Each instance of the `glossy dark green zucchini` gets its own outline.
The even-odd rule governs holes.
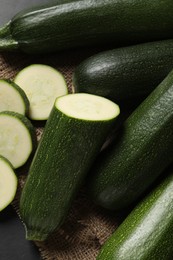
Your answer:
[[[173,40],[165,40],[161,41],[158,41],[136,45],[128,47],[119,48],[107,51],[101,52],[83,61],[75,70],[73,76],[73,84],[75,92],[83,92],[103,96],[108,98],[117,102],[122,101],[134,102],[134,99],[138,100],[146,97],[167,75],[173,67]]]
[[[153,182],[173,160],[173,77],[173,71],[171,71],[161,84],[147,97],[128,118],[125,122],[115,142],[98,156],[96,161],[92,168],[88,184],[89,193],[96,203],[106,208],[113,210],[118,210],[127,207],[139,198]]]
[[[20,13],[13,18],[9,23],[0,30],[0,50],[6,50],[19,49],[25,52],[32,53],[38,53],[49,52],[82,46],[113,44],[117,46],[123,44],[127,45],[135,42],[139,42],[173,38],[173,21],[172,17],[173,9],[173,4],[172,0],[159,1],[157,0],[150,1],[146,0],[141,1],[137,0],[106,0],[62,0],[55,1],[47,6],[34,8]]]
[[[172,173],[158,185],[144,200],[140,202],[134,210],[130,214],[107,241],[101,250],[96,260],[164,260],[171,260],[173,256],[173,246],[172,248],[173,240],[173,171],[170,172]]]

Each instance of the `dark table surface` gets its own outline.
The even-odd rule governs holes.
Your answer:
[[[33,242],[25,240],[25,232],[24,227],[15,211],[12,207],[13,206],[8,206],[4,211],[0,212],[0,260],[40,260],[41,258],[38,249]]]

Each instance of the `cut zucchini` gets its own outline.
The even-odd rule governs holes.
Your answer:
[[[94,95],[82,93],[78,94],[73,94],[69,95],[64,98],[60,99],[57,99],[56,103],[55,104],[59,110],[63,112],[66,116],[78,119],[79,120],[100,121],[106,121],[118,116],[119,114],[119,108],[116,104],[105,98]]]
[[[36,136],[34,128],[31,123],[25,116],[15,112],[9,111],[5,111],[0,113],[0,154],[9,160],[11,164],[12,164],[14,168],[17,168],[23,165],[27,160],[34,149],[36,144]]]
[[[29,117],[33,120],[46,120],[49,115],[53,105],[56,98],[57,97],[68,94],[68,90],[67,85],[64,78],[62,74],[50,66],[41,64],[34,64],[25,68],[18,73],[14,79],[15,83],[19,85],[23,89],[27,96],[30,102]]]
[[[0,156],[0,211],[1,211],[7,207],[13,200],[17,190],[17,185],[18,181],[12,166],[10,162],[6,159],[4,157]]]
[[[26,230],[26,237],[30,240],[45,240],[51,232],[60,227],[64,220],[74,198],[100,149],[116,119],[119,113],[119,107],[114,103],[102,97],[86,94],[78,93],[80,94],[70,94],[56,99],[52,111],[46,124],[42,138],[40,142],[29,171],[28,177],[21,196],[20,207],[21,218],[25,224]]]
[[[29,101],[24,91],[17,85],[13,82],[9,80],[3,79],[1,79],[0,82],[0,112],[5,111],[13,111],[24,115],[28,112],[29,108]]]

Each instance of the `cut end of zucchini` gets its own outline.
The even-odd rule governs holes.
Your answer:
[[[14,80],[16,84],[17,84],[23,89],[27,96],[30,102],[29,117],[34,120],[46,120],[48,117],[52,108],[56,98],[60,96],[68,94],[68,90],[67,85],[64,78],[60,72],[50,66],[41,64],[35,64],[27,67],[20,71],[17,75]]]
[[[29,102],[27,97],[23,90],[13,82],[9,80],[2,79],[1,81],[0,79],[0,112],[5,111],[13,111],[24,115],[25,114],[28,112],[29,106]]]
[[[12,166],[8,160],[1,156],[0,157],[0,211],[1,211],[7,207],[13,200],[15,196],[17,189],[17,182],[18,184],[17,178],[12,167]]]
[[[120,112],[119,106],[113,102],[103,97],[98,96],[90,94],[82,93],[78,93],[74,94],[70,94],[56,99],[55,105],[58,110],[70,117],[82,120],[97,121],[103,121],[110,120],[118,116]]]

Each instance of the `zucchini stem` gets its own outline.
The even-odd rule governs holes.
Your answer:
[[[14,50],[18,48],[18,42],[13,39],[10,28],[10,22],[8,22],[8,23],[4,25],[4,26],[0,28],[0,50]]]

